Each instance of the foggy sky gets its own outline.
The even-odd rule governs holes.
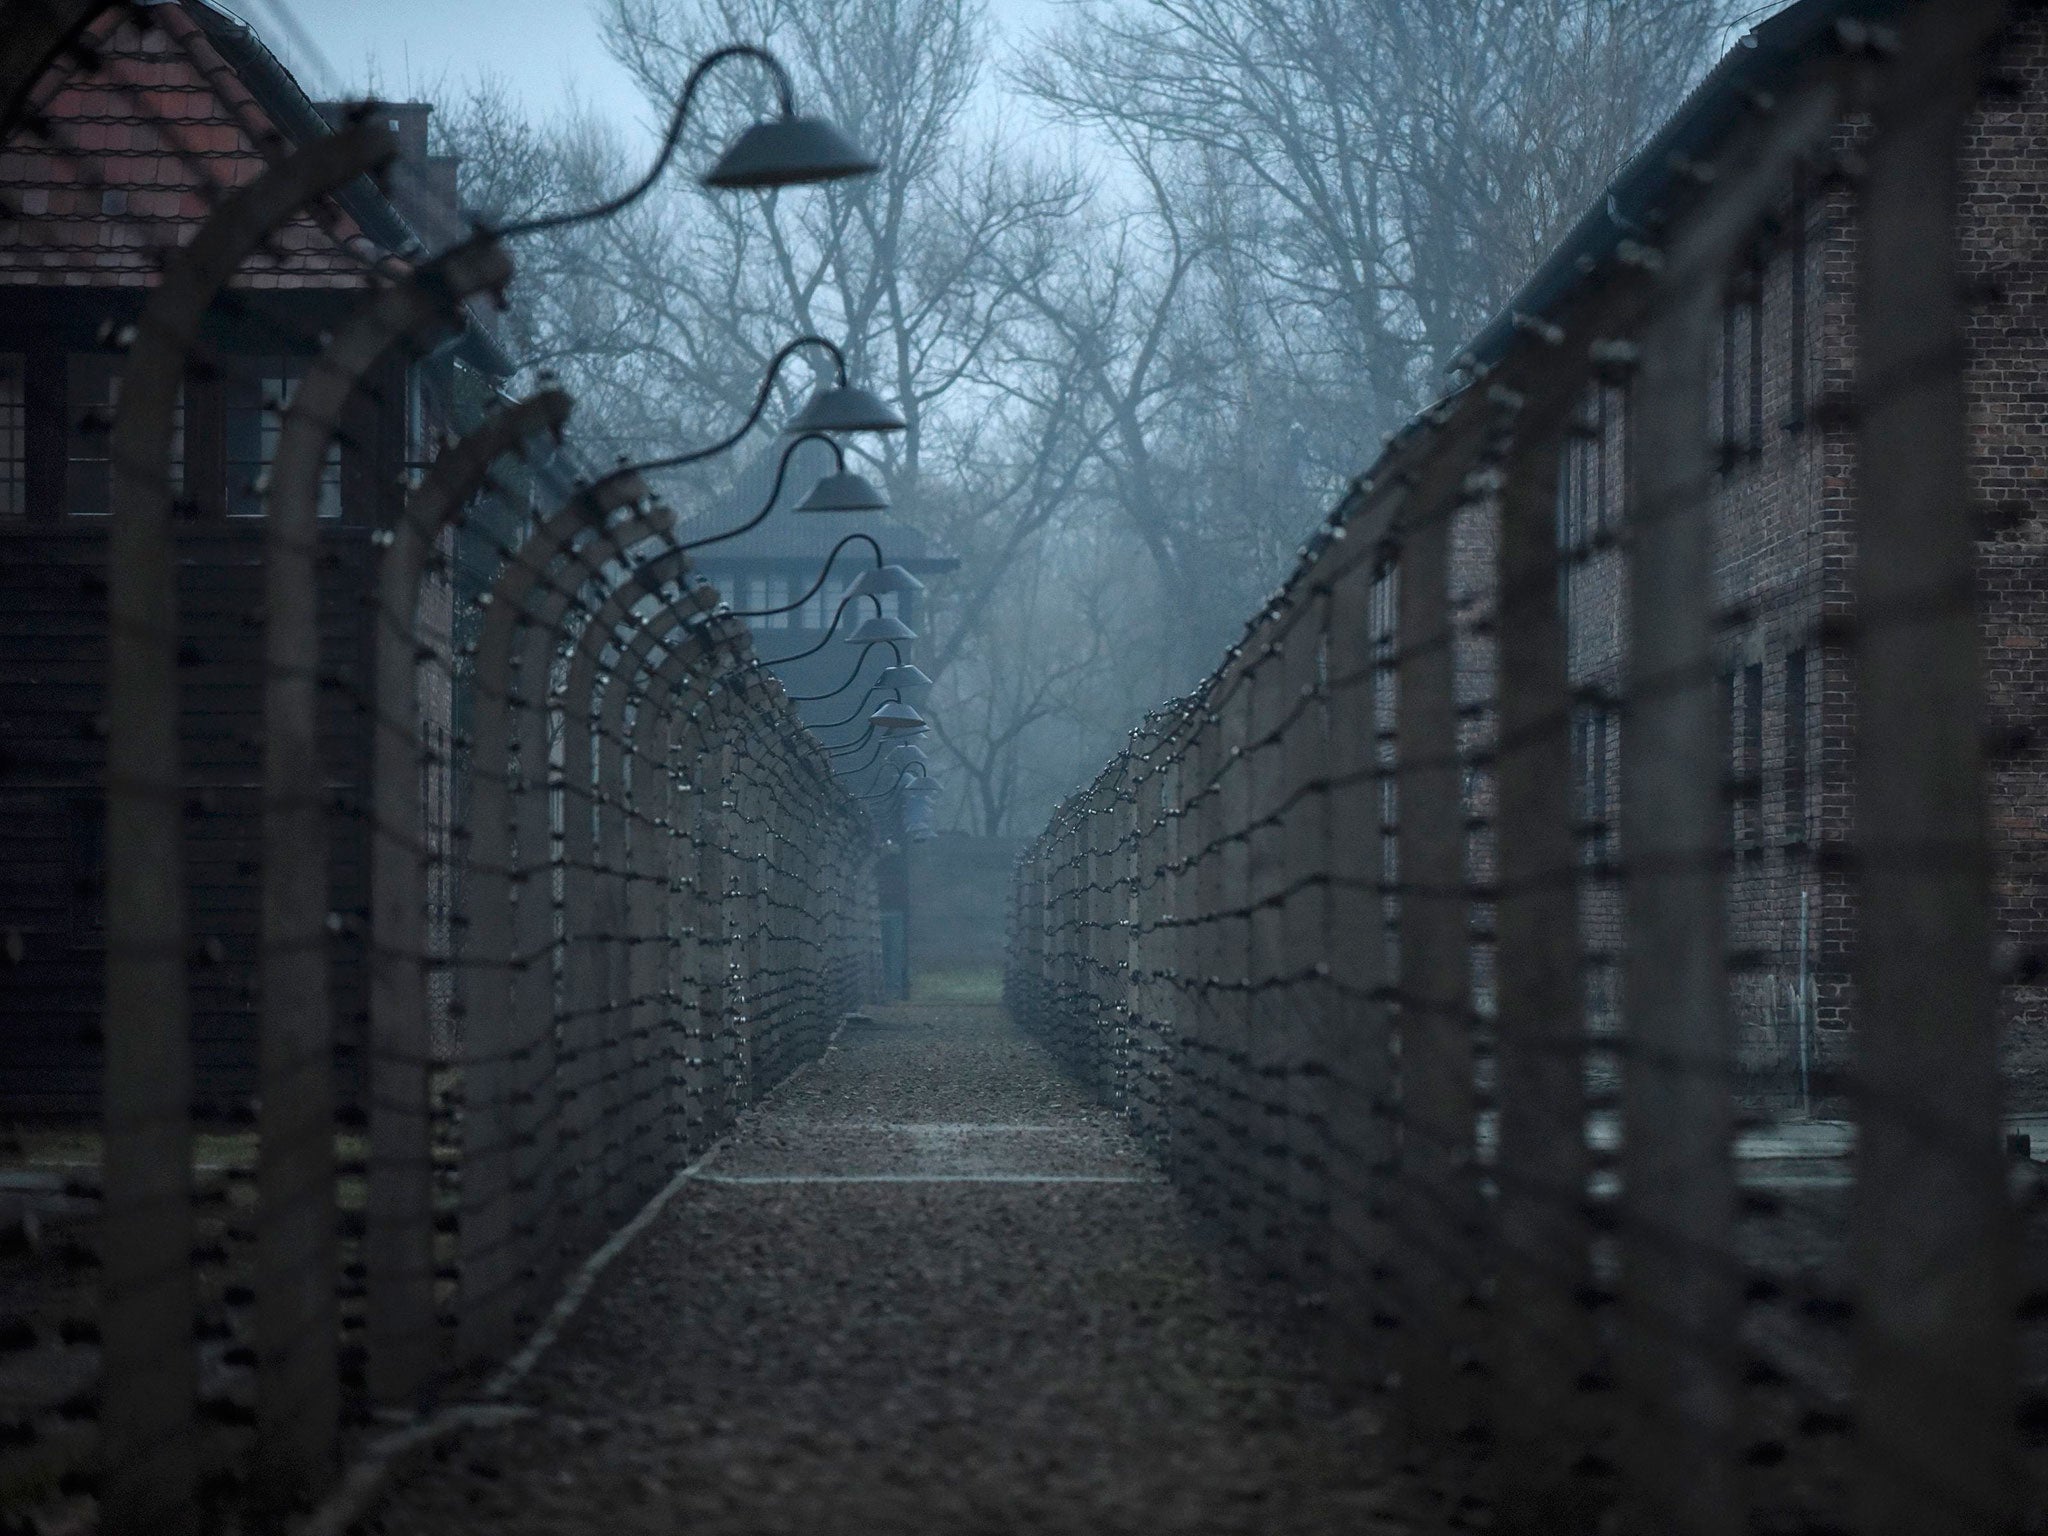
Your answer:
[[[645,130],[647,108],[627,76],[605,53],[596,18],[601,0],[228,0],[232,8],[252,24],[316,97],[341,94],[372,84],[384,95],[432,98],[456,93],[485,72],[502,78],[536,116],[547,116],[580,100],[627,126]],[[1050,23],[1058,0],[990,0],[990,14],[1007,35]]]

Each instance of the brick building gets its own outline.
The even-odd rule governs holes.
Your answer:
[[[1853,617],[1855,443],[1845,404],[1858,389],[1854,319],[1857,216],[1852,190],[1820,163],[1799,179],[1733,284],[1724,314],[1710,430],[1722,453],[1714,501],[1722,690],[1730,739],[1731,944],[1743,1058],[1764,1096],[1800,1095],[1801,1011],[1808,1008],[1815,1094],[1823,1094],[1847,1044],[1856,910],[1837,850],[1854,837],[1852,734],[1855,685],[1836,621]],[[2017,748],[1997,755],[1992,796],[2000,931],[2018,965],[2005,992],[2010,1057],[2023,1079],[2048,1031],[2048,998],[2023,959],[2048,941],[2048,756],[2024,735],[2048,727],[2048,583],[2041,490],[2048,473],[2048,96],[2048,17],[2024,12],[1999,66],[2011,89],[1978,109],[1965,168],[1963,264],[1979,288],[1971,339],[1976,481],[1986,517],[1979,569],[1993,727]],[[1615,827],[1625,733],[1619,700],[1625,666],[1622,556],[1613,539],[1626,520],[1632,467],[1627,384],[1600,385],[1583,400],[1559,489],[1557,514],[1574,681],[1583,692],[1573,731],[1589,862],[1620,855]],[[1752,89],[1767,88],[1803,56],[1831,46],[1837,18],[1884,14],[1882,0],[1800,0],[1746,37],[1625,170],[1470,352],[1481,363],[1501,355],[1520,315],[1544,314],[1582,282],[1581,263],[1655,230],[1677,159],[1712,160]],[[1589,947],[1614,954],[1621,940],[1617,891],[1597,879],[1587,901]],[[1612,995],[1612,970],[1594,976],[1596,1018]],[[1852,150],[1860,128],[1843,121],[1833,148]]]
[[[8,962],[0,992],[0,1112],[39,1115],[89,1114],[97,1096],[104,746],[96,725],[104,689],[108,434],[122,360],[118,347],[172,250],[192,237],[219,192],[248,183],[279,150],[328,134],[333,111],[313,103],[245,25],[201,0],[158,0],[139,26],[124,8],[95,25],[96,66],[59,65],[31,100],[42,122],[0,148],[0,921]],[[367,263],[441,248],[459,231],[449,162],[427,155],[425,105],[388,108],[405,156],[390,193],[362,183],[287,228],[239,273],[209,319],[176,421],[185,765],[194,804],[190,846],[192,925],[210,960],[194,970],[193,1022],[199,1098],[212,1113],[235,1113],[253,1086],[257,817],[260,741],[261,485],[291,391],[327,332],[367,292]],[[360,703],[372,644],[373,532],[397,518],[406,485],[438,432],[462,430],[509,368],[481,322],[427,361],[381,365],[353,405],[323,486],[323,667],[338,683],[324,693],[323,751],[331,789],[344,806],[366,780],[369,737]],[[359,819],[337,817],[332,852],[336,912],[364,911],[368,833]],[[445,754],[454,706],[446,664],[427,668],[423,734]],[[343,946],[335,966],[336,1014],[347,1037],[364,1004],[361,953]],[[419,620],[445,652],[456,593],[446,579],[431,585]],[[421,786],[436,836],[446,833],[450,782],[444,771]]]

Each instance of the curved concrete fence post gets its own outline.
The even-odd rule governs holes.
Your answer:
[[[596,730],[600,766],[599,789],[600,843],[615,839],[617,847],[605,856],[609,895],[599,921],[609,960],[611,1031],[626,1044],[616,1052],[621,1074],[611,1098],[619,1125],[613,1139],[623,1188],[613,1207],[632,1210],[662,1182],[662,1159],[658,1143],[661,1063],[660,997],[651,972],[654,936],[646,930],[653,905],[652,893],[644,888],[666,851],[666,764],[643,761],[637,754],[636,732],[643,727],[652,736],[655,724],[638,718],[654,702],[631,670],[632,642],[617,650],[603,689]],[[669,615],[660,610],[644,618],[634,644]]]
[[[688,1158],[687,1103],[681,1092],[689,1041],[682,1019],[679,963],[686,943],[678,892],[687,874],[688,835],[678,795],[688,792],[679,782],[678,694],[665,669],[674,649],[688,641],[707,588],[685,589],[676,608],[663,607],[644,620],[624,643],[613,670],[619,729],[631,777],[630,821],[634,830],[628,903],[629,980],[635,1031],[649,1046],[643,1063],[641,1140],[650,1177],[658,1182]],[[686,610],[691,617],[678,624],[675,608]]]
[[[1986,492],[1974,461],[1985,452],[1986,397],[1962,253],[1979,239],[1981,213],[1958,218],[1983,157],[1977,113],[2006,110],[1985,96],[1985,70],[2002,30],[2028,12],[2007,0],[1948,0],[1909,12],[1873,107],[1861,211],[1855,596],[1857,895],[1857,1168],[1853,1217],[1856,1529],[1872,1536],[1950,1536],[2010,1528],[2024,1517],[2030,1451],[2015,1440],[2024,1350],[2015,1326],[2026,1276],[2004,1137],[1997,948],[2004,940],[1992,819],[1987,813],[1985,727],[2005,707],[1987,685],[2006,664],[1975,597],[1983,573],[1968,507]]]
[[[491,590],[476,654],[469,853],[464,892],[469,950],[462,971],[463,1132],[459,1264],[463,1302],[457,1354],[464,1365],[494,1358],[508,1346],[534,1280],[554,1272],[554,1190],[540,1186],[553,1166],[556,1067],[553,1048],[551,871],[545,817],[547,668],[556,649],[554,626],[568,600],[533,605],[534,593],[558,591],[557,562],[577,558],[600,565],[620,548],[660,530],[637,514],[611,529],[612,515],[644,499],[647,490],[637,474],[621,472],[586,487],[542,523],[513,554]],[[522,817],[520,867],[513,865],[513,704],[523,729],[517,784],[522,805],[540,800],[542,837],[529,844],[530,822]],[[510,692],[515,644],[520,652],[520,695]],[[514,883],[521,885],[515,930]]]
[[[1733,1345],[1742,1311],[1733,1160],[1735,1050],[1727,992],[1727,903],[1721,859],[1727,836],[1728,722],[1716,690],[1716,608],[1710,502],[1716,473],[1706,435],[1722,309],[1735,263],[1800,161],[1833,132],[1841,105],[1839,81],[1827,75],[1760,112],[1743,146],[1718,168],[1715,197],[1669,233],[1649,316],[1636,338],[1643,362],[1631,386],[1636,528],[1626,549],[1630,744],[1622,755],[1620,835],[1631,868],[1624,933],[1623,993],[1630,1054],[1623,1082],[1620,1385],[1640,1402],[1687,1404],[1687,1414],[1640,1416],[1622,1435],[1626,1521],[1684,1536],[1731,1536],[1747,1528],[1741,1354]],[[1640,686],[1676,677],[1683,685]]]
[[[599,556],[594,546],[582,581],[550,588],[538,597],[518,665],[544,691],[545,709],[525,723],[531,739],[520,748],[548,772],[525,775],[518,814],[524,846],[538,847],[543,824],[559,839],[559,870],[551,860],[546,871],[549,890],[559,882],[559,910],[549,910],[543,937],[538,904],[522,907],[522,942],[543,941],[560,959],[559,996],[532,992],[517,1001],[520,1037],[561,1052],[547,1059],[556,1078],[546,1129],[547,1146],[563,1149],[547,1163],[557,1168],[552,1242],[566,1261],[595,1248],[606,1231],[608,1170],[600,1139],[611,1130],[602,1110],[611,1080],[601,1001],[594,1004],[588,954],[599,881],[592,824],[592,755],[587,697],[595,667],[578,665],[582,637],[595,638],[595,625],[623,574],[603,567],[622,558],[626,549],[662,530],[652,521]],[[573,609],[585,617],[577,642],[569,643],[563,629]],[[534,892],[535,863],[521,852],[526,891]],[[580,710],[570,699],[571,680],[586,696]],[[586,597],[584,587],[602,581],[604,593]],[[546,1077],[534,1077],[530,1091],[539,1096]]]
[[[563,782],[565,880],[576,880],[588,898],[578,904],[575,923],[564,927],[563,1029],[574,1032],[585,1061],[583,1102],[573,1124],[596,1139],[583,1153],[585,1183],[575,1208],[608,1228],[636,1208],[641,1187],[629,1169],[636,1046],[626,1022],[623,946],[626,872],[623,773],[617,721],[593,718],[602,657],[637,603],[659,600],[661,588],[685,576],[690,564],[681,550],[667,550],[627,570],[591,616],[572,649],[558,704],[562,718],[561,769]],[[606,698],[623,698],[620,688],[607,687]]]
[[[663,695],[663,715],[679,782],[671,803],[670,817],[676,828],[668,877],[670,887],[665,990],[673,1001],[669,1025],[676,1035],[677,1065],[671,1090],[683,1113],[681,1152],[687,1158],[702,1150],[715,1135],[713,1105],[720,1100],[712,1077],[717,1047],[717,1014],[724,993],[723,948],[714,941],[723,912],[709,885],[716,867],[709,851],[715,793],[707,691],[725,626],[711,621],[708,612],[719,601],[715,588],[699,586],[686,595],[694,612],[664,639],[665,654],[651,677]]]
[[[372,793],[368,1187],[365,1228],[367,1386],[374,1404],[417,1411],[436,1376],[429,1025],[426,960],[419,927],[427,903],[425,833],[417,780],[420,753],[412,729],[418,716],[420,651],[416,620],[423,576],[436,545],[487,483],[494,465],[538,438],[559,439],[571,409],[567,394],[552,389],[507,407],[440,453],[411,497],[379,560]]]
[[[324,1492],[338,1466],[340,1414],[334,1033],[327,961],[330,919],[326,775],[320,755],[320,487],[327,450],[339,437],[342,413],[372,369],[390,354],[423,351],[464,324],[467,298],[501,290],[511,277],[511,260],[493,240],[485,236],[449,252],[361,302],[309,367],[284,417],[265,499],[261,977],[256,1320],[257,1396],[255,1491],[260,1506],[282,1512]]]
[[[617,644],[600,730],[617,734],[626,766],[630,836],[624,937],[627,991],[632,1033],[640,1044],[634,1095],[635,1112],[630,1159],[638,1180],[658,1187],[673,1170],[672,1141],[674,1106],[667,1087],[673,1080],[674,1036],[660,948],[667,943],[665,877],[673,852],[671,761],[668,749],[668,691],[647,673],[670,610],[660,608]]]
[[[223,200],[190,242],[167,261],[162,280],[145,304],[125,368],[111,437],[112,481],[109,556],[106,981],[102,1257],[101,1523],[110,1536],[189,1531],[195,1526],[196,1455],[190,1042],[175,549],[169,469],[174,406],[203,316],[232,276],[272,232],[312,204],[396,158],[397,137],[381,124],[365,122],[299,150]]]

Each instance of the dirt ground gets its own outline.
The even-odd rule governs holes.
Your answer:
[[[1154,1166],[996,1008],[953,1003],[903,1007],[846,1029],[828,1055],[754,1113],[619,1261],[513,1401],[531,1416],[418,1452],[361,1528],[391,1536],[573,1536],[577,1533],[1049,1533],[1395,1533],[1420,1528],[1385,1474],[1378,1427],[1365,1409],[1340,1412],[1327,1401],[1298,1347],[1231,1308]]]

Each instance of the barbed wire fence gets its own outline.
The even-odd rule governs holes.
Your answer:
[[[513,280],[512,260],[488,234],[407,264],[373,256],[333,200],[360,177],[392,174],[397,141],[372,115],[294,150],[250,122],[270,169],[242,187],[217,184],[110,39],[190,23],[176,9],[29,0],[0,49],[0,122],[64,157],[88,188],[105,183],[95,156],[40,110],[37,94],[73,70],[126,102],[189,172],[206,217],[120,337],[120,385],[106,426],[112,485],[102,586],[85,585],[108,686],[88,722],[105,751],[74,783],[107,805],[103,1125],[66,1188],[90,1213],[42,1258],[75,1278],[21,1293],[0,1326],[0,1348],[30,1386],[10,1394],[0,1465],[19,1484],[94,1498],[102,1532],[195,1532],[234,1508],[273,1530],[331,1490],[349,1446],[378,1421],[411,1419],[476,1387],[548,1314],[570,1273],[768,1088],[811,1055],[872,985],[877,959],[870,824],[735,621],[667,539],[670,517],[630,472],[598,478],[515,538],[472,511],[513,497],[499,477],[554,450],[572,407],[557,389],[504,405],[432,459],[388,527],[324,524],[335,445],[363,446],[366,417],[403,399],[403,371]],[[239,377],[253,364],[216,346],[209,321],[248,314],[245,274],[321,238],[361,291],[345,319],[320,332],[265,312],[271,344],[307,359],[278,416],[256,530],[212,538],[185,527],[183,467],[170,448],[187,377]],[[236,1127],[195,1094],[192,1001],[252,1020],[260,1089]],[[445,579],[457,525],[496,545],[501,564],[476,642],[460,653],[422,617],[425,584]],[[368,666],[337,659],[332,615],[350,600],[368,607]],[[426,723],[425,694],[467,688],[474,718],[452,735]],[[198,587],[179,568],[195,557],[235,574]],[[226,884],[250,899],[195,908],[192,892]]]
[[[1488,1510],[1495,1531],[1626,1530],[1720,1536],[1755,1530],[1956,1533],[2040,1528],[2042,1202],[2004,1142],[1998,1037],[2040,961],[2000,959],[1992,878],[2028,880],[2030,850],[1992,837],[1989,792],[2039,768],[2039,738],[1993,725],[2020,700],[1986,693],[1987,551],[2040,508],[2001,506],[1970,454],[1974,381],[1998,376],[2008,300],[2038,274],[1959,235],[1965,144],[2009,107],[2044,39],[2039,10],[1961,0],[1898,6],[1893,25],[1834,19],[1783,77],[1753,90],[1713,150],[1677,166],[1667,219],[1621,247],[1464,388],[1394,438],[1201,690],[1150,717],[1118,758],[1061,805],[1017,868],[1008,997],[1015,1012],[1154,1145],[1205,1232],[1256,1282],[1313,1311],[1335,1386],[1381,1405],[1402,1458],[1435,1489],[1451,1525]],[[1796,375],[1804,449],[1855,492],[1832,585],[1794,585],[1761,614],[1717,564],[1717,491],[1739,423],[1716,401],[1731,297],[1765,305],[1758,264],[1796,251],[1803,295],[1810,219],[1854,252],[1826,299],[1858,347],[1855,368]],[[1836,933],[1822,1095],[1853,1131],[1852,1163],[1790,1156],[1784,1102],[1761,1089],[1751,1050],[1783,923],[1754,921],[1764,762],[1729,716],[1758,626],[1813,667],[1812,710],[1838,733],[1810,787],[1828,808],[1809,842],[1801,756],[1790,858]],[[1625,453],[1626,511],[1582,537],[1560,538],[1570,459]],[[1620,666],[1600,666],[1572,624],[1601,591],[1614,595]],[[1621,731],[1620,766],[1574,751],[1592,722]],[[1799,673],[1797,751],[1807,752],[1807,673]]]

